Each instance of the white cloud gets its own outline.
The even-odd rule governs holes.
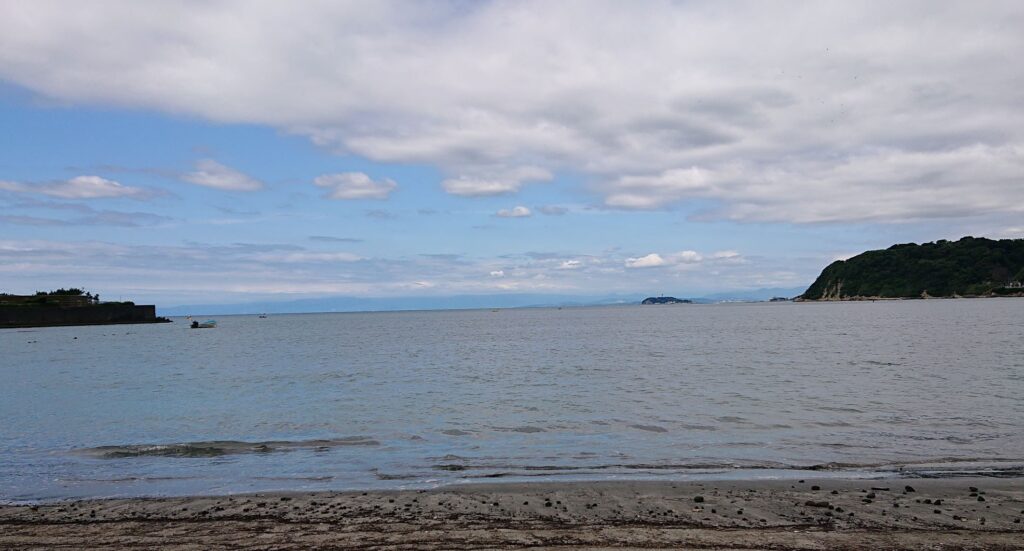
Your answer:
[[[636,258],[628,258],[625,262],[625,266],[628,268],[645,268],[665,266],[669,263],[657,253],[652,253],[645,256]]]
[[[544,169],[532,166],[524,166],[509,170],[498,168],[493,168],[487,171],[488,176],[468,176],[464,175],[454,178],[448,178],[442,181],[442,188],[448,193],[455,195],[471,197],[492,196],[516,193],[524,183],[550,180],[554,177],[550,172]]]
[[[1004,228],[995,232],[997,237],[1006,239],[1004,238],[1015,239],[1024,238],[1024,227],[1017,226],[1019,227],[1010,227]]]
[[[375,181],[366,174],[361,172],[347,172],[345,173],[327,174],[319,176],[314,179],[315,185],[328,189],[326,198],[345,200],[370,199],[384,200],[388,198],[391,192],[397,189],[397,185],[393,180],[385,178]]]
[[[186,182],[207,187],[228,191],[240,191],[247,192],[260,190],[264,187],[263,183],[240,172],[211,159],[204,159],[196,163],[196,171],[185,174],[182,178]]]
[[[627,258],[624,265],[628,268],[644,268],[668,266],[673,266],[678,270],[689,270],[706,260],[705,255],[693,250],[684,250],[678,252],[666,254],[652,253],[645,256]],[[741,258],[739,254],[734,251],[719,251],[710,256],[711,260],[717,261],[730,260],[737,260]]]
[[[670,170],[652,176],[626,176],[605,185],[608,194],[605,202],[612,207],[641,209],[656,208],[687,199],[711,199],[721,203],[722,207],[704,216],[750,221],[779,221],[809,223],[844,221],[901,221],[968,216],[979,213],[1024,213],[1024,145],[993,146],[973,144],[959,148],[938,151],[908,152],[888,149],[872,151],[841,159],[790,159],[780,161],[770,169],[747,162],[730,162],[713,171],[695,168]],[[977,182],[985,182],[979,191]]]
[[[580,269],[583,265],[581,261],[577,260],[566,260],[559,265],[559,269],[568,270]]]
[[[441,170],[448,193],[469,196],[515,193],[522,185],[559,171],[581,174],[608,207],[636,209],[662,208],[690,200],[718,206],[706,215],[744,221],[832,222],[839,221],[893,221],[1016,213],[1024,210],[1021,151],[1024,146],[1024,68],[1013,56],[1024,49],[1024,5],[1018,2],[954,3],[770,3],[652,2],[638,7],[619,2],[437,2],[311,3],[298,10],[279,4],[225,0],[198,5],[151,1],[145,10],[126,9],[122,1],[66,2],[0,3],[0,77],[56,101],[153,109],[229,123],[262,124],[305,136],[331,150],[384,162],[429,164]],[[224,180],[213,175],[200,177],[210,185]]]
[[[492,180],[470,178],[466,177],[445,179],[442,183],[442,187],[449,194],[471,197],[490,196],[508,194],[518,191],[520,184],[516,182]]]
[[[444,254],[397,258],[375,257],[361,258],[343,251],[324,251],[283,243],[236,243],[229,245],[186,243],[182,245],[137,245],[82,241],[62,242],[0,238],[0,278],[9,292],[29,292],[38,288],[66,286],[67,266],[75,266],[76,282],[104,295],[117,293],[141,301],[157,301],[157,305],[228,302],[267,299],[283,294],[373,296],[448,295],[505,292],[553,292],[580,295],[616,293],[636,294],[637,289],[694,296],[718,291],[808,285],[820,271],[826,258],[782,258],[752,257],[748,264],[712,261],[707,254],[701,263],[670,263],[679,253],[647,255],[640,265],[661,258],[665,268],[629,269],[624,263],[641,261],[613,251],[567,255],[581,263],[577,268],[563,269],[566,253],[533,253],[476,258]]]
[[[0,190],[9,192],[38,194],[65,199],[89,199],[130,197],[141,198],[150,194],[142,188],[127,186],[115,181],[96,176],[78,176],[65,181],[33,184],[5,181],[0,181]]]
[[[532,215],[530,209],[524,206],[517,206],[511,209],[501,209],[495,214],[499,217],[508,218],[517,218],[528,217]]]
[[[608,206],[631,209],[647,209],[660,207],[669,202],[683,198],[690,194],[696,195],[707,189],[709,176],[707,171],[692,167],[687,169],[672,169],[655,176],[624,176],[609,185],[605,201]]]
[[[270,252],[253,254],[246,257],[263,262],[276,262],[289,264],[296,263],[320,263],[343,262],[355,262],[363,259],[360,256],[346,252],[331,252],[297,251],[292,252],[286,251],[284,252]]]
[[[671,258],[676,262],[681,263],[695,263],[700,262],[704,259],[702,255],[695,251],[690,250],[686,250],[674,254]]]

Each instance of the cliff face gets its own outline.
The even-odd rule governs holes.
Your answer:
[[[156,316],[155,305],[138,305],[122,303],[110,303],[91,306],[65,308],[58,306],[0,306],[0,328],[114,324],[131,323],[154,323],[170,321]]]
[[[817,279],[801,297],[806,300],[855,300],[869,298],[905,298],[1000,295],[1005,296],[1019,296],[1024,293],[1024,288],[1019,287],[1024,279],[1024,239],[1012,240],[993,240],[981,238],[966,237],[954,242],[944,240],[932,243],[895,245],[885,250],[868,251],[844,261],[836,261],[825,268]]]

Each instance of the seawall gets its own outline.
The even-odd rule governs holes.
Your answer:
[[[57,306],[0,306],[0,328],[90,325],[147,323],[169,322],[164,318],[156,317],[155,305],[138,305],[122,303],[109,303],[91,306],[64,308]]]

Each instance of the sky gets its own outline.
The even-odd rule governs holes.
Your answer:
[[[726,291],[809,285],[826,264],[872,248],[969,236],[1024,238],[1024,4],[1017,2],[888,2],[320,1],[7,1],[0,3],[0,291],[19,293],[68,286],[86,287],[107,299],[122,298],[171,306],[331,296],[388,297],[515,293],[594,295],[624,293],[693,296]]]

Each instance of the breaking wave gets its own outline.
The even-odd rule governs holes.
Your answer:
[[[376,446],[381,443],[371,438],[362,436],[354,436],[329,439],[321,439],[298,441],[273,441],[251,442],[227,440],[221,441],[208,441],[166,444],[140,444],[103,446],[74,450],[80,454],[107,459],[142,457],[170,457],[191,458],[214,457],[238,454],[254,454],[301,450],[324,451],[334,448],[348,446]]]

